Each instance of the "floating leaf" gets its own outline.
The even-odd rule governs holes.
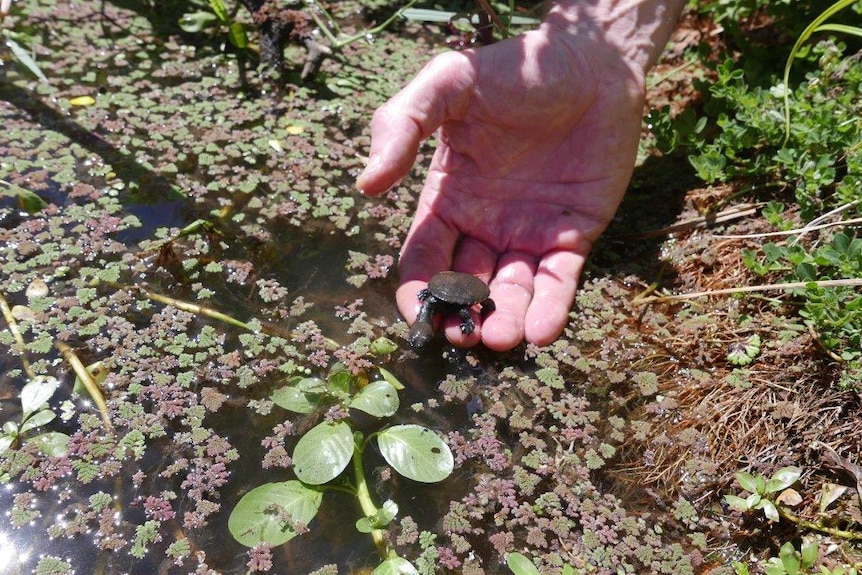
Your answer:
[[[529,558],[518,552],[508,553],[506,561],[507,565],[514,575],[540,575],[540,571],[536,567]]]
[[[90,106],[95,104],[96,100],[91,96],[78,96],[80,97],[71,98],[69,101],[70,105],[75,106]]]
[[[58,388],[60,382],[56,378],[49,376],[36,376],[25,385],[21,392],[22,420],[25,420],[32,414],[43,407]]]
[[[399,403],[398,391],[388,382],[384,380],[377,380],[363,388],[353,399],[350,403],[349,407],[369,414],[375,417],[389,417],[398,411]]]
[[[419,575],[419,573],[415,567],[408,561],[401,557],[390,557],[381,563],[377,568],[372,571],[371,575]]]
[[[262,543],[278,546],[298,535],[297,525],[307,526],[315,516],[320,506],[323,495],[321,491],[304,485],[300,481],[291,480],[285,482],[264,484],[246,493],[239,501],[229,517],[228,526],[230,532],[238,542],[249,547]]]
[[[47,432],[30,439],[25,443],[31,443],[36,444],[40,452],[46,456],[55,457],[64,456],[68,454],[68,446],[69,436],[63,433],[55,432]]]
[[[450,449],[436,433],[429,429],[418,425],[398,425],[386,429],[378,434],[377,439],[381,454],[396,471],[407,478],[422,482],[431,483],[441,481],[450,475],[454,467],[454,460]]]
[[[306,378],[294,377],[289,380],[287,385],[275,390],[270,394],[270,399],[277,405],[292,412],[304,414],[311,413],[320,402],[326,390],[325,382],[319,378],[313,377]]]
[[[323,422],[310,430],[298,441],[293,454],[294,469],[297,476],[303,482],[314,485],[327,483],[339,475],[346,467],[350,461],[354,450],[353,436],[349,425],[344,422]]]
[[[285,128],[286,132],[291,135],[299,135],[305,131],[305,127],[301,125],[290,125]]]
[[[376,356],[384,356],[392,353],[398,349],[398,345],[391,340],[385,337],[380,337],[371,342],[369,347],[369,351]]]
[[[390,383],[396,390],[400,391],[406,388],[405,387],[396,376],[387,370],[381,367],[377,367],[383,379]]]

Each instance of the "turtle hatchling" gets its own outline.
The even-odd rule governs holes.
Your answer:
[[[431,278],[426,289],[421,290],[416,296],[423,304],[409,332],[408,341],[413,348],[420,348],[427,344],[434,335],[433,320],[436,313],[459,314],[461,319],[460,328],[463,334],[468,335],[474,331],[475,325],[470,313],[470,307],[480,304],[482,317],[494,311],[495,307],[493,300],[489,298],[490,290],[484,282],[470,274],[450,271],[445,271],[436,274]]]

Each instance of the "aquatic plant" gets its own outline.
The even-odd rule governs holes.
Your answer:
[[[342,364],[335,364],[324,379],[296,376],[273,391],[270,397],[275,404],[295,413],[306,414],[328,406],[326,419],[302,434],[293,451],[291,465],[298,479],[261,485],[246,493],[231,512],[228,527],[237,541],[249,547],[281,545],[303,532],[317,513],[327,488],[354,494],[364,515],[355,523],[358,531],[370,534],[383,561],[374,573],[416,573],[416,569],[388,545],[383,530],[397,517],[398,505],[389,499],[380,506],[374,503],[366,478],[363,458],[370,441],[374,440],[381,455],[396,472],[414,481],[433,483],[441,481],[451,474],[454,464],[452,453],[442,438],[424,426],[412,424],[389,426],[367,435],[358,430],[348,415],[351,409],[379,419],[392,417],[399,409],[398,390],[404,387],[386,370],[381,371],[382,379],[369,382],[365,373],[353,374]],[[334,482],[352,462],[352,481]],[[395,345],[380,342],[374,347],[386,353],[394,351]]]

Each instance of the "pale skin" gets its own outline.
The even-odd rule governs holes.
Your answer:
[[[413,81],[375,112],[371,125],[372,140],[368,166],[356,182],[363,194],[379,196],[398,183],[412,167],[421,141],[437,133],[438,142],[399,261],[400,284],[396,296],[399,311],[411,325],[421,305],[416,295],[436,272],[450,269],[473,274],[488,283],[497,310],[484,318],[474,315],[477,328],[470,336],[461,333],[457,316],[445,319],[445,336],[456,346],[467,347],[480,343],[496,351],[510,350],[524,341],[544,346],[554,341],[567,325],[578,282],[589,251],[616,212],[633,172],[643,113],[646,71],[655,62],[676,22],[683,0],[577,0],[556,2],[538,29],[480,49],[444,53],[431,60]]]

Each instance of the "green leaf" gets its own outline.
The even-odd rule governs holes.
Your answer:
[[[28,417],[21,426],[19,433],[23,434],[32,429],[46,425],[56,418],[56,414],[51,409],[46,407],[46,408],[40,410]]]
[[[513,552],[508,554],[506,561],[507,565],[514,575],[541,575],[537,567],[533,564],[531,560],[522,554],[517,552]]]
[[[230,532],[238,542],[249,547],[262,543],[278,546],[298,535],[297,525],[307,526],[318,512],[323,496],[322,491],[303,485],[300,481],[291,480],[285,482],[264,484],[246,493],[239,501],[229,517],[228,526]]]
[[[305,483],[316,485],[327,483],[339,475],[349,463],[354,451],[354,444],[353,437],[349,424],[343,422],[323,422],[310,430],[298,441],[293,454],[294,470],[298,478]]]
[[[6,44],[20,63],[24,65],[27,69],[43,82],[47,82],[47,78],[35,61],[30,55],[31,54],[11,38],[6,38]]]
[[[762,499],[755,507],[757,509],[761,509],[766,517],[770,522],[778,522],[780,518],[778,511],[775,505],[770,501],[766,499]]]
[[[392,353],[398,349],[398,345],[390,339],[381,336],[370,343],[369,351],[377,357],[384,356]]]
[[[248,40],[245,26],[239,22],[234,22],[229,26],[228,33],[229,40],[236,48],[245,49],[248,45]]]
[[[802,568],[807,569],[813,566],[817,560],[819,555],[819,551],[817,541],[811,538],[807,538],[803,540],[801,548],[801,554]]]
[[[398,506],[391,500],[387,500],[382,507],[378,509],[376,514],[372,516],[359,518],[356,523],[357,530],[362,533],[369,533],[375,529],[380,529],[388,525],[397,516]]]
[[[784,467],[775,472],[770,479],[766,482],[765,493],[773,493],[781,491],[793,485],[799,478],[801,476],[802,470],[797,467]]]
[[[392,385],[384,380],[377,380],[364,387],[352,400],[349,404],[350,408],[365,412],[375,417],[388,417],[397,412],[399,405],[399,400],[398,393]]]
[[[454,467],[454,459],[449,448],[437,434],[430,429],[417,425],[398,425],[386,429],[377,435],[377,442],[382,456],[400,474],[410,479],[421,482],[432,483],[441,481],[450,475]]]
[[[341,401],[349,400],[351,383],[354,379],[351,373],[344,364],[339,362],[333,365],[327,378],[327,386],[330,393]]]
[[[320,402],[326,390],[325,381],[315,377],[304,378],[296,376],[290,379],[286,385],[273,391],[270,395],[270,399],[277,405],[292,412],[306,414],[314,410]]]
[[[221,0],[209,0],[210,7],[218,18],[222,23],[227,23],[229,20],[229,14],[225,5]]]
[[[378,369],[383,379],[390,383],[396,390],[400,391],[406,388],[395,375],[380,366]]]
[[[40,452],[45,455],[51,457],[60,457],[68,454],[68,446],[69,436],[63,433],[55,432],[47,432],[29,439],[25,442],[36,444]]]
[[[59,386],[60,381],[53,377],[47,376],[36,376],[25,385],[21,392],[22,420],[26,420],[31,414],[44,407],[49,399],[55,392]]]
[[[411,563],[402,557],[390,557],[381,563],[377,568],[372,571],[371,575],[419,575],[419,573]]]
[[[737,496],[731,495],[725,495],[724,498],[727,503],[731,509],[738,511],[744,512],[750,510],[746,499]]]
[[[15,436],[9,435],[2,435],[0,438],[0,455],[7,451],[15,440]]]
[[[786,541],[779,550],[779,557],[787,575],[796,575],[799,571],[800,562],[792,543]]]
[[[179,20],[178,25],[184,31],[190,33],[198,33],[218,22],[218,18],[211,12],[199,11],[184,14]]]
[[[757,482],[755,477],[748,473],[743,471],[741,471],[736,473],[736,477],[737,481],[742,488],[743,489],[751,493],[757,493]]]

